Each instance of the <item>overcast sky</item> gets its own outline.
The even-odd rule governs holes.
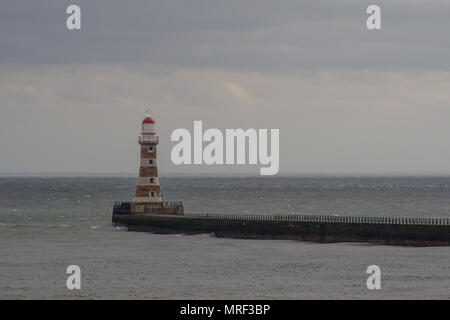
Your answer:
[[[450,173],[450,2],[446,0],[423,1],[413,0],[381,1],[344,0],[340,1],[261,0],[67,1],[31,1],[3,0],[0,4],[0,172],[137,172],[139,155],[136,139],[142,117],[147,109],[156,117],[160,138],[159,169],[163,172],[210,172],[249,171],[259,175],[259,166],[176,166],[170,163],[170,133],[178,127],[192,130],[193,120],[203,120],[204,128],[280,128],[280,173],[382,174],[387,173],[411,174]],[[82,12],[82,30],[72,31],[66,29],[66,7],[71,4],[79,4]],[[381,6],[382,30],[370,31],[366,28],[366,9],[371,3]]]

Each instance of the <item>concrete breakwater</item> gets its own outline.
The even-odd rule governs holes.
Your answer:
[[[129,231],[138,231],[160,233],[181,233],[188,234],[213,233],[219,237],[225,237],[255,239],[283,239],[322,242],[360,242],[390,245],[413,246],[450,246],[450,219],[402,218],[311,216],[289,215],[275,215],[271,216],[255,215],[209,214],[192,214],[183,216],[163,215],[153,214],[115,213],[112,220],[114,225],[126,226]]]

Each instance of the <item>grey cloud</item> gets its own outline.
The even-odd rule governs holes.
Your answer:
[[[372,1],[227,0],[101,1],[76,1],[82,6],[82,31],[65,30],[65,7],[75,1],[19,1],[0,1],[0,149],[2,153],[0,172],[25,171],[137,171],[136,135],[142,115],[149,108],[159,123],[161,171],[189,171],[194,168],[177,167],[170,162],[170,134],[174,128],[191,128],[193,120],[204,120],[205,127],[228,128],[279,128],[281,172],[374,172],[449,172],[450,152],[447,145],[450,96],[448,92],[450,44],[448,40],[450,5],[447,0],[428,2],[416,0],[376,1],[382,8],[383,30],[371,32],[365,29],[365,9]],[[194,169],[223,171],[222,166]],[[30,127],[33,140],[30,144]]]
[[[450,95],[448,91],[450,72],[349,71],[326,71],[311,75],[295,76],[232,72],[221,70],[194,69],[178,70],[167,76],[153,76],[121,66],[57,66],[35,67],[31,70],[0,72],[0,95],[2,99],[0,123],[0,148],[3,152],[0,172],[26,171],[137,172],[137,148],[136,137],[140,121],[147,108],[155,116],[161,141],[159,152],[161,171],[193,171],[214,170],[219,173],[242,168],[174,166],[170,160],[170,134],[176,127],[192,130],[193,120],[204,120],[204,128],[280,128],[280,172],[326,173],[384,173],[388,172],[407,173],[449,173],[450,151],[447,146]]]
[[[294,0],[272,1],[268,0],[220,1],[191,0],[134,1],[76,1],[82,8],[82,31],[69,31],[65,29],[65,7],[74,1],[7,1],[0,4],[0,39],[1,43],[0,62],[22,64],[60,64],[137,63],[141,62],[176,67],[211,67],[229,70],[284,73],[325,68],[379,69],[428,68],[437,69],[449,69],[450,44],[448,39],[450,4],[446,1],[437,1],[432,4],[420,1],[377,1],[382,8],[383,30],[369,32],[365,27],[365,10],[371,1],[303,1]]]

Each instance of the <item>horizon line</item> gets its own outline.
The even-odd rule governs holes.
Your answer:
[[[237,177],[241,176],[250,177],[273,178],[280,177],[450,177],[450,172],[313,172],[309,173],[305,172],[285,172],[267,176],[261,175],[257,172],[252,172],[248,171],[242,172],[187,172],[163,171],[158,174],[161,176],[168,176],[213,177],[222,176]],[[79,171],[69,172],[71,171],[53,172],[49,171],[35,172],[0,172],[0,177],[131,177],[138,178],[138,173],[129,171],[119,172],[84,171]]]

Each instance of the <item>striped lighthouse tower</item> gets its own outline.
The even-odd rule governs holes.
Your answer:
[[[157,166],[157,147],[159,140],[155,130],[155,120],[148,114],[142,122],[142,126],[141,133],[138,138],[138,142],[140,146],[140,159],[139,178],[138,183],[133,201],[127,204],[123,203],[116,209],[122,211],[128,205],[131,212],[140,213],[169,214],[180,215],[184,215],[184,209],[181,201],[164,202],[160,188]]]
[[[163,201],[162,194],[159,185],[158,170],[156,160],[156,150],[159,140],[155,130],[155,120],[150,116],[146,116],[142,123],[141,133],[138,139],[140,150],[140,154],[139,179],[134,196],[133,201],[129,202],[115,202],[113,209],[113,214],[151,213],[156,214],[184,215],[184,209],[182,201]]]
[[[139,179],[133,203],[159,204],[164,202],[160,190],[157,166],[157,145],[159,140],[155,130],[155,120],[148,114],[142,122],[142,129],[138,139],[138,142],[140,146],[140,160]]]

